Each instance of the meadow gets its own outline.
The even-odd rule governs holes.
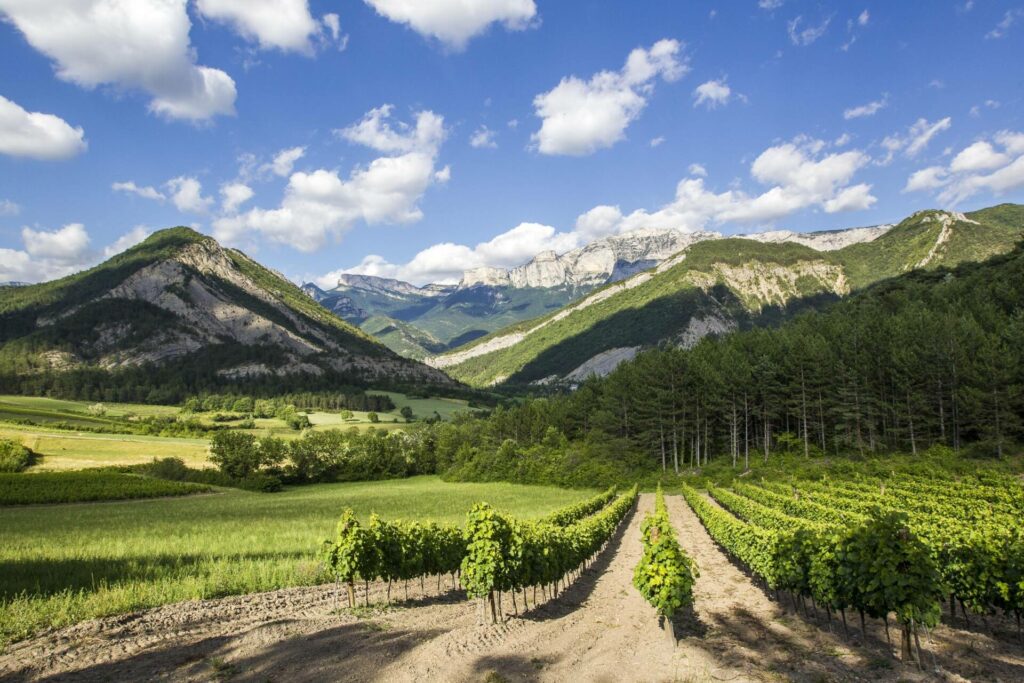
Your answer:
[[[47,627],[58,627],[86,619],[182,601],[316,584],[327,579],[315,555],[321,542],[331,536],[342,509],[349,506],[365,521],[373,511],[387,517],[462,524],[473,502],[486,501],[498,509],[525,518],[534,518],[594,494],[590,491],[569,491],[552,487],[505,484],[451,484],[432,476],[384,482],[321,484],[292,488],[273,496],[228,489],[219,494],[168,499],[0,509],[0,528],[4,529],[0,553],[0,644],[22,638]]]

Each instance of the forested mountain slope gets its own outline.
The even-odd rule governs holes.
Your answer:
[[[447,440],[451,479],[581,482],[576,470],[625,472],[632,468],[699,466],[712,458],[725,456],[739,465],[783,451],[794,455],[918,453],[936,445],[988,458],[1014,452],[1024,435],[1024,244],[982,263],[911,272],[870,286],[822,310],[802,313],[774,328],[756,328],[698,342],[692,349],[664,348],[643,352],[605,377],[588,379],[575,391],[499,409],[490,419],[465,426],[465,436],[450,435]],[[583,458],[583,452],[595,454],[596,462]]]
[[[0,290],[0,392],[58,393],[67,395],[110,394],[109,401],[172,397],[181,392],[248,382],[282,387],[295,386],[416,382],[444,384],[450,382],[442,373],[398,356],[369,336],[324,309],[285,278],[265,268],[237,250],[222,248],[216,241],[185,227],[157,232],[142,243],[93,268],[56,281]]]
[[[982,259],[1010,250],[1024,235],[1024,206],[1005,204],[965,215],[946,211],[924,211],[914,214],[872,241],[851,244],[834,251],[817,251],[801,244],[733,238],[698,242],[653,269],[598,290],[552,314],[503,329],[456,350],[427,360],[456,378],[477,386],[506,382],[515,384],[558,381],[578,382],[590,374],[605,374],[641,349],[665,343],[688,346],[710,333],[721,333],[756,322],[769,322],[796,309],[845,295],[871,283],[917,269],[929,269]]]

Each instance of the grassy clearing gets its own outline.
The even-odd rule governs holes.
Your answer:
[[[133,435],[75,433],[38,427],[0,426],[0,438],[8,438],[19,442],[43,457],[31,471],[45,471],[79,469],[116,465],[138,464],[148,462],[155,458],[180,457],[191,467],[209,467],[207,440]]]
[[[556,508],[589,497],[593,492],[507,484],[449,484],[431,476],[384,482],[324,484],[301,487],[270,495],[230,490],[220,495],[83,505],[0,509],[0,523],[4,540],[0,547],[0,644],[28,636],[44,627],[58,627],[86,619],[181,601],[315,584],[324,580],[315,553],[321,541],[330,536],[343,507],[352,507],[363,520],[375,511],[386,517],[462,523],[472,503],[485,500],[499,509],[526,518],[541,516]]]
[[[82,471],[78,472],[52,472],[33,474],[0,474],[0,506],[121,500],[187,495],[212,491],[211,486],[169,481],[113,472]]]

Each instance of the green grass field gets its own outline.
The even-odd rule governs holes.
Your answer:
[[[41,461],[31,471],[69,470],[108,466],[145,463],[155,458],[179,457],[192,467],[208,467],[208,442],[203,439],[169,438],[163,437],[130,435],[78,433],[32,426],[0,425],[0,437],[18,441],[42,456]]]
[[[0,546],[0,644],[27,636],[43,628],[180,601],[314,584],[323,580],[315,554],[320,542],[330,536],[343,508],[352,507],[364,520],[374,511],[386,517],[462,523],[472,503],[485,500],[499,509],[524,517],[538,517],[556,508],[588,497],[594,492],[507,484],[449,484],[431,476],[384,482],[324,484],[299,487],[272,495],[230,490],[214,495],[169,499],[0,509],[3,542]]]

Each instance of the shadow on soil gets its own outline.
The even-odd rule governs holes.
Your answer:
[[[277,638],[269,645],[261,645],[257,654],[239,655],[232,652],[232,642],[246,633],[210,638],[193,643],[149,650],[111,662],[95,663],[75,671],[37,680],[53,683],[57,681],[137,681],[165,679],[261,681],[276,680],[295,682],[334,680],[369,680],[383,666],[418,646],[423,640],[437,636],[441,631],[418,631],[392,630],[384,623],[372,621],[362,621],[328,628],[316,633]],[[262,625],[257,628],[286,632],[291,620],[283,620]],[[13,673],[8,680],[23,681],[33,679],[28,669]]]

